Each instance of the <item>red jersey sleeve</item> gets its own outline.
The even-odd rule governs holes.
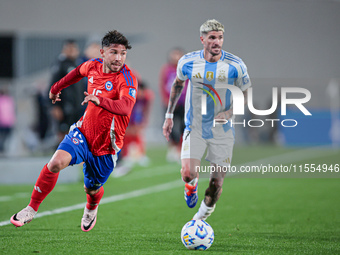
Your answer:
[[[89,69],[92,67],[91,64],[92,63],[94,62],[90,60],[85,62],[79,66],[79,72],[82,76],[87,77]]]
[[[105,109],[114,114],[126,116],[130,114],[134,105],[134,102],[126,97],[122,97],[124,98],[118,100],[114,100],[107,98],[99,96],[97,96],[100,102],[99,106]]]
[[[132,74],[131,70],[125,65],[120,72],[123,74],[120,78],[119,81],[120,85],[119,98],[126,97],[133,101],[134,104],[136,102],[138,83],[136,77]]]
[[[70,72],[65,76],[57,82],[51,87],[51,93],[53,94],[57,94],[63,89],[79,81],[84,77],[86,77],[89,69],[90,69],[91,65],[91,61],[86,61],[88,62],[83,63],[76,68]]]
[[[52,86],[50,92],[51,90],[51,93],[56,95],[57,94],[63,89],[79,81],[85,76],[81,71],[82,67],[85,64],[82,64],[78,66],[78,67],[74,69],[61,79]]]

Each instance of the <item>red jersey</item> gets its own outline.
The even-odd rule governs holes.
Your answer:
[[[133,106],[136,100],[137,92],[137,80],[125,63],[121,70],[115,73],[103,73],[103,60],[99,58],[88,61],[78,67],[74,78],[75,80],[81,77],[88,77],[88,83],[87,92],[96,96],[100,99],[100,103],[98,107],[94,103],[89,102],[85,112],[76,125],[86,138],[89,148],[93,155],[98,156],[109,154],[115,154],[122,149],[125,132],[129,122],[132,106],[127,113],[119,114],[116,105],[111,105],[121,99],[128,100],[132,100],[131,105]],[[58,86],[57,82],[51,90],[53,94],[59,92],[58,88],[64,88],[66,83],[61,79]],[[109,110],[113,109],[118,113],[114,114]]]

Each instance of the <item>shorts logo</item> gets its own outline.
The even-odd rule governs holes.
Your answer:
[[[188,151],[189,149],[189,144],[185,143],[187,144],[184,144],[183,149],[183,151]]]
[[[129,95],[133,97],[134,99],[136,96],[136,90],[133,88],[129,88]]]
[[[224,160],[222,162],[230,164],[230,158],[229,157]]]
[[[79,139],[75,137],[74,137],[71,139],[74,144],[77,145],[80,143]]]
[[[111,91],[113,89],[113,85],[111,81],[107,81],[105,84],[105,88],[107,91]]]

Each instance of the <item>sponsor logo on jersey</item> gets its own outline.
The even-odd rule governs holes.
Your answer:
[[[89,82],[93,84],[93,76],[89,78]]]
[[[133,88],[129,88],[129,95],[133,97],[134,98],[136,98],[136,90]]]
[[[197,73],[197,74],[193,76],[195,78],[202,79],[200,72]]]
[[[111,81],[107,81],[105,84],[105,88],[107,91],[111,91],[113,89],[113,85]]]

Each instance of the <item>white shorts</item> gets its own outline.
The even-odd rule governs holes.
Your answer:
[[[231,129],[226,132],[224,136],[220,138],[205,139],[201,137],[201,135],[194,131],[185,130],[183,137],[181,155],[181,159],[192,158],[201,160],[207,148],[207,154],[205,159],[210,162],[221,166],[229,166],[231,162],[232,157],[232,153],[235,140],[234,135]]]

